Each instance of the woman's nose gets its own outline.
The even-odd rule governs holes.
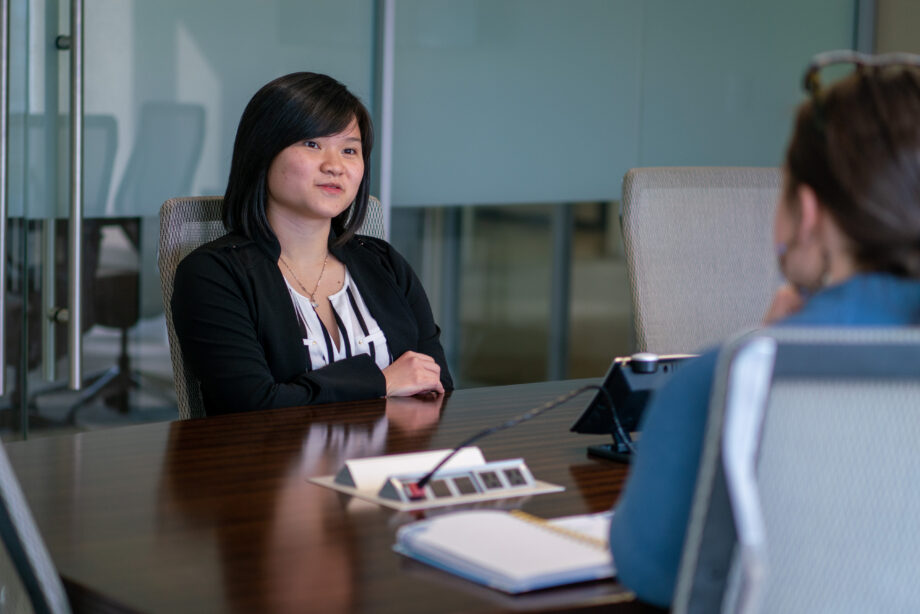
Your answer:
[[[340,174],[344,168],[340,156],[334,152],[330,152],[325,155],[321,165],[321,171],[333,174]]]

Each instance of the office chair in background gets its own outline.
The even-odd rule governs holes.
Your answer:
[[[67,417],[72,423],[78,411],[98,397],[103,397],[107,404],[123,413],[127,413],[129,404],[128,391],[140,385],[140,375],[132,368],[128,347],[130,329],[136,325],[141,317],[149,317],[161,312],[159,301],[150,301],[148,297],[159,298],[159,291],[142,292],[142,271],[152,271],[157,248],[155,227],[151,233],[144,225],[156,224],[156,219],[143,214],[173,194],[190,191],[203,146],[205,113],[202,105],[171,102],[149,102],[142,105],[139,125],[133,149],[115,197],[113,214],[98,220],[87,220],[89,224],[124,233],[131,253],[119,259],[105,259],[94,273],[93,312],[96,324],[119,330],[119,352],[116,364],[87,379],[88,387],[70,409]]]
[[[226,233],[222,223],[222,197],[186,197],[170,199],[163,203],[160,212],[160,232],[158,258],[164,310],[166,318],[172,364],[180,419],[203,417],[205,413],[198,380],[190,370],[185,367],[179,343],[173,324],[171,300],[176,269],[183,258],[199,246],[217,238]],[[358,233],[378,238],[384,238],[384,224],[382,206],[376,198],[370,197],[365,219]]]
[[[920,463],[915,444],[920,438],[920,329],[809,329],[781,328],[755,332],[728,344],[721,355],[714,386],[698,478],[673,605],[675,613],[907,612],[920,611],[920,587],[915,578],[920,556],[920,533],[916,529],[920,500],[916,484]]]
[[[69,117],[58,117],[56,140],[48,141],[47,118],[43,115],[27,115],[13,119],[11,134],[24,129],[28,159],[15,158],[10,162],[13,172],[27,179],[27,200],[21,206],[35,218],[15,217],[10,220],[9,240],[14,246],[8,253],[8,302],[8,322],[27,322],[22,326],[7,326],[5,339],[7,362],[18,370],[23,363],[30,372],[40,367],[43,357],[43,323],[47,317],[44,293],[53,289],[56,305],[66,302],[68,288],[67,265],[68,220],[60,209],[54,182],[47,182],[41,174],[26,171],[47,167],[56,155],[58,168],[67,168],[66,154],[69,135]],[[84,199],[88,210],[98,211],[103,209],[110,189],[117,146],[117,122],[111,115],[85,115],[84,120]],[[83,279],[83,333],[90,329],[95,320],[94,309],[95,277],[99,255],[99,226],[87,222],[84,226]],[[36,400],[42,394],[62,389],[67,385],[41,387],[27,399],[22,399],[19,375],[12,378],[14,389],[10,396],[15,405],[25,404],[34,422],[46,419],[38,411]],[[67,324],[57,324],[55,331],[53,348],[48,359],[57,360],[67,353]],[[33,255],[31,251],[45,241],[49,243],[54,260],[46,263],[47,249]],[[43,270],[52,272],[53,288],[42,289]]]
[[[634,168],[624,177],[621,219],[637,350],[662,354],[692,352],[720,342],[737,331],[759,325],[781,280],[776,262],[771,233],[774,211],[781,187],[781,170],[774,168],[686,167]]]

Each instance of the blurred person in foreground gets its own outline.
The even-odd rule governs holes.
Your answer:
[[[904,326],[920,324],[920,67],[920,56],[864,56],[847,51],[817,55],[804,76],[810,98],[799,107],[785,158],[783,186],[772,230],[780,268],[787,282],[777,293],[765,316],[765,324],[781,326]],[[685,364],[652,398],[641,429],[641,438],[626,487],[612,519],[610,541],[620,581],[635,591],[641,600],[666,608],[671,604],[695,486],[718,347]],[[854,63],[855,72],[823,91],[819,79],[822,66],[839,63]]]

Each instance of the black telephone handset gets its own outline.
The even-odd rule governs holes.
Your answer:
[[[690,354],[664,355],[643,352],[627,357],[614,358],[602,384],[608,395],[598,392],[572,427],[570,431],[586,434],[610,434],[613,438],[613,444],[589,446],[589,454],[628,463],[634,443],[630,434],[638,430],[642,415],[652,392],[666,383],[684,360],[694,357]],[[608,397],[613,405],[612,409],[608,404]]]

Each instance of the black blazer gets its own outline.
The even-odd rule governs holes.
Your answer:
[[[262,409],[385,397],[385,377],[369,355],[360,355],[338,361],[313,371],[306,371],[308,355],[284,279],[277,265],[281,245],[275,240],[253,240],[231,233],[198,248],[179,263],[175,278],[172,305],[174,323],[186,364],[199,379],[207,415]],[[345,264],[366,305],[384,333],[393,360],[410,350],[430,355],[441,367],[441,381],[447,391],[453,386],[425,290],[407,262],[386,241],[358,235],[340,248],[331,248],[332,253]]]

